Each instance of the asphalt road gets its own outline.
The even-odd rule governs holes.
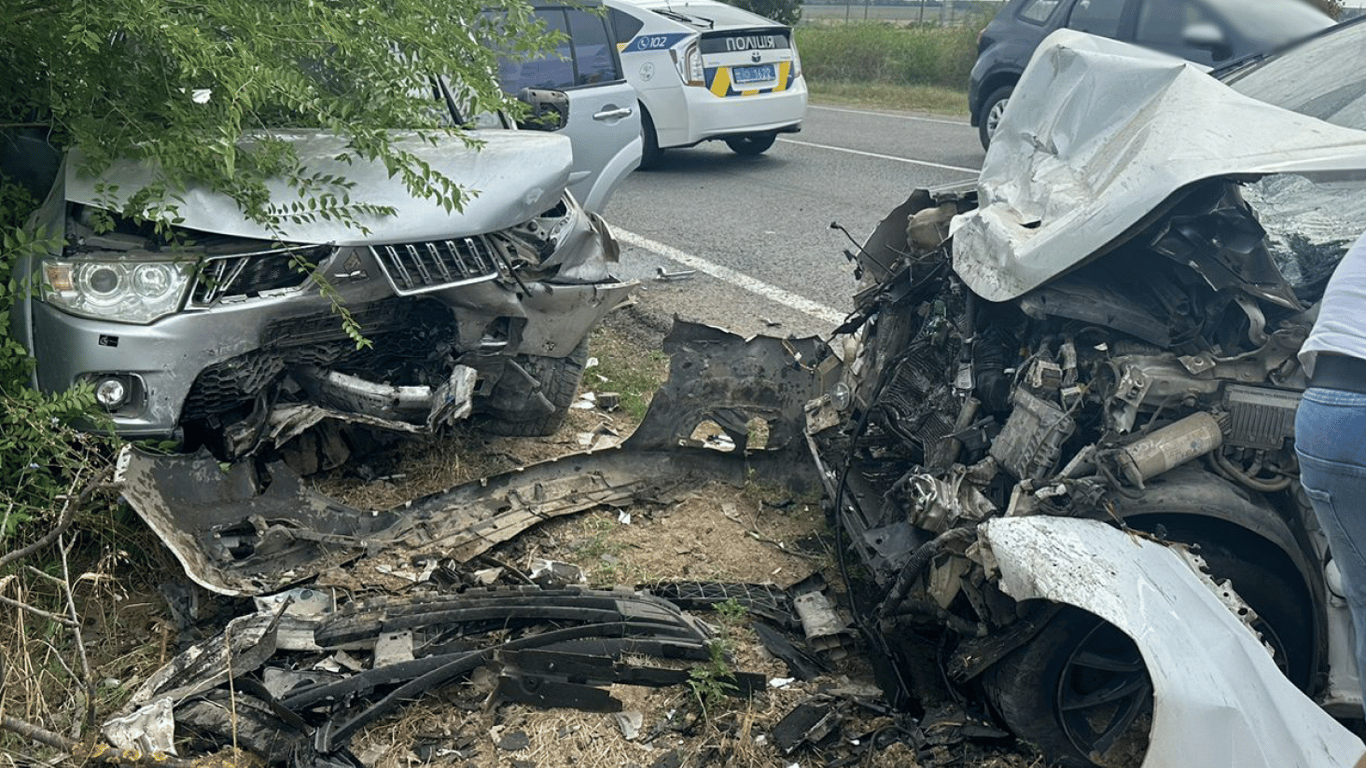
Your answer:
[[[803,335],[827,333],[852,306],[853,269],[842,253],[853,244],[830,224],[838,223],[861,243],[886,213],[915,189],[974,178],[983,156],[974,130],[964,121],[905,113],[812,106],[800,133],[785,135],[762,157],[740,157],[718,141],[666,153],[659,169],[634,172],[616,192],[604,214],[624,247],[617,275],[643,281],[637,311],[662,324],[675,314],[749,334]],[[660,269],[669,274],[692,271],[692,276],[660,280]]]

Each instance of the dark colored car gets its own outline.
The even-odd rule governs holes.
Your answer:
[[[1334,24],[1333,19],[1302,0],[1009,0],[979,36],[978,58],[969,78],[969,103],[972,125],[977,126],[983,148],[987,147],[1004,107],[1036,47],[1048,34],[1064,27],[1141,45],[1211,66],[1273,48],[1309,35]]]

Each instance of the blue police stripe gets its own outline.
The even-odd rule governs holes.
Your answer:
[[[643,52],[655,50],[662,50],[670,48],[685,38],[689,37],[691,33],[670,33],[666,34],[642,34],[636,37],[621,51],[622,53]]]

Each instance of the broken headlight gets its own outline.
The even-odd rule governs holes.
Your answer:
[[[71,314],[117,322],[147,324],[178,310],[191,282],[193,263],[186,261],[133,260],[106,261],[96,260],[64,260],[51,259],[43,261],[43,299]]]

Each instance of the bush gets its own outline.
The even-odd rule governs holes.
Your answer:
[[[730,0],[731,4],[741,8],[789,26],[795,26],[801,18],[802,12],[802,0]]]
[[[83,484],[107,462],[113,441],[76,430],[76,425],[98,422],[93,394],[88,386],[59,394],[42,394],[28,386],[33,362],[19,341],[11,337],[9,317],[16,299],[32,288],[32,277],[15,269],[21,257],[45,253],[56,245],[47,238],[25,231],[20,224],[36,204],[26,190],[0,177],[0,551],[16,548],[26,539],[38,537],[52,524],[64,498],[80,491]]]
[[[798,28],[796,36],[804,73],[812,80],[848,82],[884,82],[902,85],[929,85],[964,90],[976,56],[976,44],[979,25],[973,24],[950,27],[928,26],[902,26],[890,23],[869,21],[835,25],[811,25]]]

